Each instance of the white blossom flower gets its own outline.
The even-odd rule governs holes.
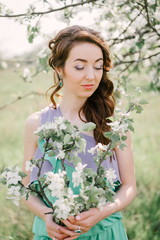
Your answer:
[[[61,125],[59,124],[63,124],[65,119],[65,118],[61,116],[57,118],[55,118],[55,123]]]
[[[94,147],[93,147],[87,151],[92,154],[92,155],[97,153],[97,154],[101,152],[107,151],[108,150],[108,146],[101,143],[99,143]]]
[[[57,124],[54,122],[48,122],[48,123],[44,125],[44,130],[50,130],[48,129],[52,130],[56,130],[57,128]]]
[[[79,207],[79,205],[74,201],[77,196],[76,194],[75,196],[71,188],[68,188],[68,190],[64,196],[65,197],[62,197],[56,200],[54,204],[52,205],[56,207],[55,212],[56,216],[61,219],[67,219],[69,215],[73,215],[72,211],[73,212],[78,211]]]
[[[20,63],[16,63],[15,67],[18,69],[19,67],[20,69]]]
[[[95,147],[93,147],[89,149],[88,152],[92,154],[92,156],[95,152]]]
[[[71,188],[69,186],[67,194],[68,198],[70,201],[74,201],[74,198],[78,195],[74,195],[74,194]]]
[[[89,197],[85,195],[85,194],[84,190],[86,190],[81,188],[80,191],[80,195],[84,200],[86,203],[88,201]]]
[[[5,197],[8,199],[12,200],[15,205],[18,206],[19,206],[19,204],[20,198],[18,197],[11,196],[13,197]]]
[[[80,172],[76,172],[76,171],[72,173],[72,179],[74,188],[75,187],[79,186],[82,182],[83,184],[83,179],[81,177],[81,173]]]
[[[17,167],[13,169],[12,168],[8,168],[0,175],[5,178],[7,182],[7,185],[11,185],[12,184],[16,185],[18,182],[19,181],[23,180],[22,179],[21,175],[20,177],[19,174],[20,168]]]
[[[66,129],[66,125],[63,123],[61,123],[59,127],[60,130],[65,130]]]
[[[26,171],[33,171],[33,168],[36,167],[35,165],[30,162],[32,161],[26,161],[26,166],[25,167]]]
[[[58,149],[62,149],[63,145],[61,142],[55,142],[55,144]]]
[[[109,168],[106,172],[106,177],[109,183],[113,185],[114,178],[115,180],[117,176],[116,177],[115,170],[111,168]]]
[[[47,55],[46,49],[42,49],[38,54],[39,59],[40,58],[44,58],[48,56]]]
[[[99,199],[99,201],[97,207],[98,209],[99,207],[100,211],[103,211],[103,208],[106,203],[106,198],[103,196],[102,195]]]
[[[115,131],[119,131],[120,127],[120,122],[118,121],[113,121],[115,122],[107,123],[107,125],[111,126],[112,130]]]
[[[54,206],[56,207],[54,213],[56,214],[57,218],[62,219],[67,219],[70,214],[71,210],[70,201],[69,203],[68,199],[60,198],[62,199],[57,199],[53,205]]]
[[[24,68],[22,76],[23,77],[25,81],[30,82],[32,81],[32,75],[30,69],[26,68]]]
[[[61,149],[57,155],[57,158],[60,159],[64,159],[65,157],[65,151],[62,150]]]
[[[83,164],[79,162],[75,168],[76,171],[81,173],[83,170],[87,165],[88,164],[81,165]]]
[[[3,69],[7,69],[8,68],[8,64],[7,63],[3,61],[2,63],[1,61],[1,66]]]
[[[128,127],[128,123],[123,123],[119,124],[121,123],[117,120],[116,121],[109,123],[106,124],[110,126],[111,126],[112,131],[115,132],[119,132],[123,134],[127,131]]]
[[[18,172],[8,172],[7,175],[7,180],[8,184],[12,184],[16,185],[18,182],[19,180],[20,182],[22,180],[21,176],[18,175]]]
[[[64,174],[67,174],[63,171],[59,171],[59,173],[48,172],[46,175],[47,175],[46,180],[47,183],[50,182],[49,186],[48,184],[48,188],[51,192],[51,195],[54,197],[62,197],[64,192],[64,188],[65,184],[64,179]]]
[[[155,14],[154,12],[154,16],[159,22],[160,20],[160,7],[157,7],[156,10]]]
[[[21,193],[20,195],[20,191],[21,187],[19,186],[12,186],[8,189],[8,193],[9,195],[13,195],[19,197],[20,197]]]
[[[12,186],[8,188],[8,195],[12,195],[6,198],[9,199],[11,199],[16,206],[20,205],[19,204],[21,194],[20,191],[21,187],[19,186],[13,186],[12,184]]]
[[[82,165],[82,163],[78,163],[76,167],[75,168],[76,172],[75,170],[72,174],[72,179],[74,187],[76,187],[83,183],[82,175],[83,169],[88,165],[86,164]]]

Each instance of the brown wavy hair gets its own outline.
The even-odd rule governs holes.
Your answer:
[[[79,111],[79,116],[83,122],[81,115],[81,111],[85,116],[87,122],[93,122],[96,124],[96,128],[94,131],[94,136],[97,143],[100,142],[104,144],[108,144],[110,140],[104,137],[103,133],[110,130],[110,127],[106,123],[110,121],[107,118],[113,115],[115,106],[115,100],[113,95],[113,91],[114,87],[112,81],[108,78],[107,73],[111,67],[111,62],[109,50],[108,46],[104,40],[98,32],[88,28],[75,25],[77,26],[68,27],[60,31],[56,36],[56,37],[49,42],[49,47],[52,53],[49,59],[49,64],[54,70],[58,67],[63,68],[66,60],[71,50],[77,43],[82,42],[87,42],[95,44],[101,48],[103,55],[104,64],[103,65],[103,73],[101,81],[98,87],[94,93],[89,97]],[[54,75],[55,85],[50,88],[54,87],[54,91],[50,94],[50,99],[53,104],[53,107],[56,108],[56,103],[54,99],[58,92],[61,88],[59,85],[60,78],[55,70]]]

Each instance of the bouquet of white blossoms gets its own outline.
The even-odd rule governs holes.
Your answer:
[[[113,154],[113,149],[117,146],[123,149],[125,145],[126,133],[129,129],[133,132],[133,119],[129,117],[131,111],[136,110],[137,113],[141,113],[142,109],[141,105],[147,103],[143,100],[136,98],[134,100],[129,97],[129,105],[127,111],[123,112],[118,109],[116,112],[114,117],[110,118],[111,122],[109,124],[112,130],[103,134],[110,139],[110,143],[106,145],[99,143],[94,147],[88,150],[93,155],[93,159],[98,167],[96,171],[90,168],[87,168],[87,164],[83,164],[82,161],[78,155],[81,152],[85,152],[86,146],[86,142],[81,133],[92,130],[96,127],[94,123],[85,123],[80,127],[73,125],[67,120],[62,117],[55,117],[53,122],[49,122],[38,128],[35,134],[39,136],[39,142],[43,143],[43,156],[39,159],[32,159],[26,163],[26,171],[32,171],[35,167],[38,169],[37,174],[37,181],[29,184],[28,186],[24,186],[22,179],[27,175],[17,167],[5,168],[0,181],[7,186],[9,198],[11,198],[17,206],[21,197],[28,199],[29,195],[39,195],[52,210],[48,213],[53,215],[53,219],[58,223],[60,223],[60,219],[67,219],[70,215],[74,216],[81,212],[85,211],[91,208],[96,207],[102,209],[106,202],[114,200],[115,188],[118,187],[116,180],[115,170],[111,169],[106,169],[102,166],[102,162],[107,160],[107,158]],[[43,177],[41,173],[43,165],[47,158],[54,158],[55,162],[59,161],[59,167],[48,172],[47,171]],[[65,164],[66,159],[74,165],[74,167],[68,169],[67,164]]]

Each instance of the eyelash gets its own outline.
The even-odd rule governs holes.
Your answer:
[[[103,70],[103,66],[99,67],[93,67],[97,70]],[[75,67],[76,70],[83,70],[85,68],[83,67],[79,68],[81,67]]]

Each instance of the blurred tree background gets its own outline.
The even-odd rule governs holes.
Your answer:
[[[11,24],[11,28],[14,21],[25,28],[26,38],[33,47],[31,51],[26,52],[25,46],[22,54],[11,56],[8,53],[7,57],[3,56],[3,50],[0,46],[0,80],[1,84],[0,105],[0,113],[1,119],[0,123],[1,133],[0,139],[1,149],[0,156],[1,160],[0,165],[1,172],[5,166],[22,163],[23,153],[23,132],[25,119],[33,112],[38,110],[49,104],[44,95],[46,90],[52,85],[52,73],[48,66],[48,41],[54,37],[55,33],[64,27],[78,24],[93,28],[101,32],[110,47],[113,67],[109,74],[115,85],[115,89],[118,96],[125,95],[126,92],[132,93],[134,88],[138,86],[142,88],[144,97],[149,98],[149,104],[145,107],[145,111],[139,116],[135,116],[135,133],[133,137],[134,147],[134,152],[138,186],[138,195],[136,200],[124,212],[125,217],[124,219],[129,238],[133,240],[156,240],[160,239],[160,213],[159,206],[160,198],[158,184],[158,179],[160,168],[159,157],[160,135],[158,130],[160,117],[159,107],[160,95],[159,97],[160,85],[160,0],[101,0],[40,0],[30,1],[28,5],[24,11],[20,12],[11,9],[8,0],[0,0],[0,21],[7,18]],[[0,231],[0,239],[7,240],[28,240],[32,239],[31,229],[32,215],[22,206],[16,209],[10,202],[5,200],[5,189],[1,187],[0,199],[1,215],[0,223],[2,227]],[[18,1],[13,1],[16,5]],[[4,31],[1,35],[5,35]]]

